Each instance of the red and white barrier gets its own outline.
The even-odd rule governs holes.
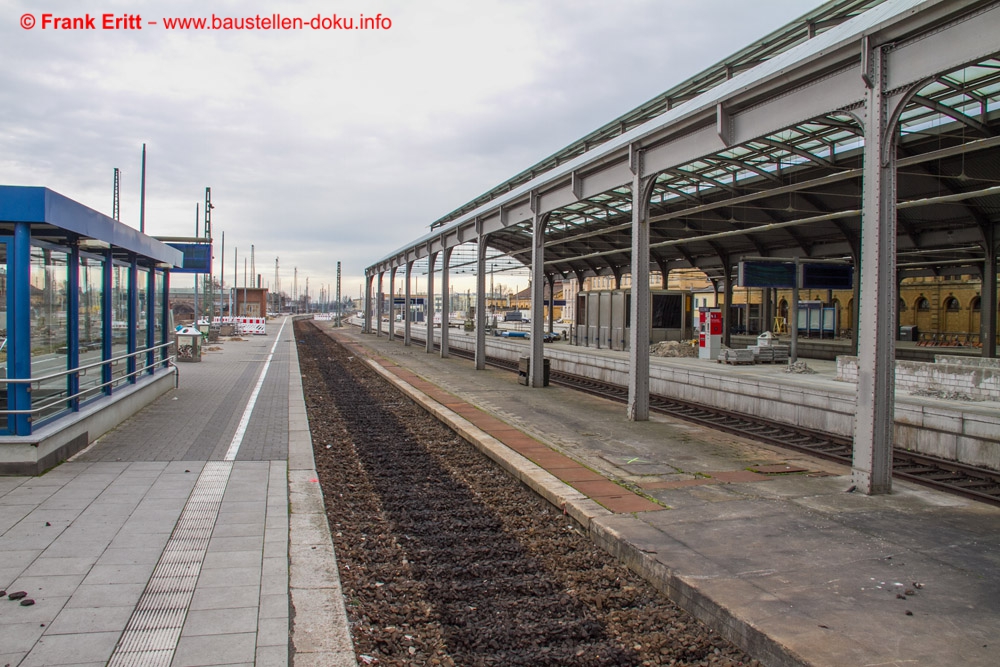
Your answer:
[[[230,316],[220,317],[217,316],[213,318],[213,323],[218,324],[235,324],[240,335],[246,334],[261,335],[266,335],[266,318],[260,317],[234,317]]]
[[[241,334],[265,335],[266,318],[260,317],[235,317],[234,320],[239,326]]]

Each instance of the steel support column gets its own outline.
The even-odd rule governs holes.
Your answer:
[[[665,261],[660,258],[654,258],[658,266],[661,276],[661,289],[668,289],[670,269]]]
[[[630,421],[647,421],[649,417],[649,350],[651,318],[650,307],[649,267],[650,263],[648,209],[649,191],[656,178],[642,176],[642,153],[637,151],[632,164],[633,176],[631,190],[632,197],[631,292],[629,346],[629,375],[627,416]]]
[[[773,327],[773,319],[771,291],[769,288],[761,288],[761,332],[767,331],[771,331]]]
[[[384,271],[378,271],[377,288],[375,309],[376,329],[376,336],[381,338],[382,332],[382,313],[384,301],[383,281],[384,275]]]
[[[982,275],[982,282],[980,302],[980,339],[982,346],[982,357],[997,358],[997,318],[998,302],[997,279],[997,252],[995,227],[989,226],[986,233],[986,240],[984,244],[985,257]]]
[[[732,271],[732,267],[728,255],[722,256],[723,286],[723,296],[724,304],[722,309],[723,343],[726,347],[731,347],[732,315],[733,290]],[[749,304],[747,304],[747,315],[749,312]]]
[[[404,298],[403,315],[404,333],[403,342],[404,346],[410,346],[411,342],[411,321],[412,317],[411,298],[411,289],[413,261],[407,261],[405,268],[405,277]]]
[[[854,265],[853,288],[853,301],[851,309],[852,325],[851,339],[853,355],[857,357],[859,349],[859,328],[861,300],[861,282],[860,278],[861,262],[861,258],[860,253],[853,253],[852,260]]]
[[[434,275],[434,269],[437,253],[433,252],[429,254],[428,263],[427,293],[425,311],[426,340],[425,345],[425,352],[429,354],[433,352],[434,348],[434,318],[435,312]]]
[[[586,278],[582,270],[574,270],[575,278],[574,301],[572,305],[572,312],[573,316],[571,320],[569,337],[572,345],[578,346],[583,344],[579,336],[579,331],[581,323],[580,297],[580,293],[583,289]]]
[[[859,316],[859,343],[858,376],[852,478],[855,488],[867,494],[882,494],[891,492],[894,406],[895,337],[892,330],[897,304],[895,275],[896,269],[896,207],[895,122],[892,110],[899,100],[889,98],[885,92],[885,53],[881,47],[869,48],[866,60],[870,66],[867,79],[868,93],[866,102],[861,253],[861,304]]]
[[[388,302],[389,306],[388,313],[388,338],[391,342],[395,340],[395,279],[397,268],[395,266],[390,269],[389,294]]]
[[[898,296],[897,298],[895,316],[895,320],[893,326],[893,340],[900,341],[901,316],[901,311],[899,307]],[[895,274],[895,279],[896,295],[900,294],[901,290],[901,283],[903,279],[901,272],[897,267]]]
[[[450,324],[450,310],[451,306],[450,299],[450,261],[452,252],[452,248],[446,248],[442,254],[442,306],[441,329],[440,358],[448,358],[449,354],[448,343]]]
[[[486,313],[486,253],[487,247],[485,234],[478,237],[477,250],[476,287],[475,330],[475,370],[484,370],[486,366],[486,340],[485,335]]]
[[[555,278],[554,274],[549,274],[547,277],[547,281],[549,288],[549,301],[548,324],[548,333],[554,333],[554,314],[555,302],[554,295]]]
[[[531,199],[532,217],[531,295],[530,338],[530,370],[529,387],[540,388],[544,386],[544,288],[545,284],[544,263],[544,248],[546,217],[538,213],[538,197],[533,193]]]
[[[366,272],[364,283],[363,314],[364,312],[362,331],[363,334],[370,334],[372,331],[372,302],[371,293],[373,281],[372,275]]]
[[[791,302],[789,306],[789,320],[788,324],[790,336],[789,355],[788,361],[790,365],[798,361],[797,353],[798,349],[798,320],[799,300],[800,300],[798,283],[799,279],[799,259],[795,258],[795,277],[793,283],[791,294]]]

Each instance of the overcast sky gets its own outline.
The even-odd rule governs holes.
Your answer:
[[[227,285],[233,282],[233,251],[238,246],[239,284],[251,244],[265,284],[273,283],[275,258],[280,258],[281,288],[290,293],[293,268],[298,267],[299,291],[335,284],[336,261],[343,262],[343,294],[358,296],[365,267],[427,232],[430,223],[590,131],[823,3],[818,0],[332,0],[219,2],[87,0],[0,0],[0,184],[46,186],[110,216],[115,166],[123,170],[122,221],[138,228],[141,145],[147,144],[146,232],[153,235],[194,235],[196,204],[204,200],[204,187],[212,187],[216,269],[221,265],[221,232],[225,232]],[[392,25],[383,30],[220,31],[166,30],[164,17],[209,17],[218,16],[350,17],[383,15]],[[56,31],[42,16],[85,17],[89,11],[97,30]],[[142,30],[101,30],[102,14],[133,15]],[[32,14],[34,28],[22,28],[23,15]]]

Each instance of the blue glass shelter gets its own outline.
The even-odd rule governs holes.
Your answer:
[[[169,349],[171,331],[168,303],[170,269],[183,266],[182,253],[126,225],[44,187],[0,186],[0,303],[6,305],[0,325],[0,473],[38,473],[71,455],[176,384]]]

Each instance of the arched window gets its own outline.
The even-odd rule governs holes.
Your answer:
[[[952,312],[956,312],[960,310],[960,305],[958,300],[954,296],[950,296],[946,298],[944,306],[946,311]]]
[[[921,311],[930,311],[930,303],[926,297],[921,296],[916,300],[915,305],[916,310]]]
[[[972,299],[970,304],[970,308],[973,312],[977,312],[981,311],[981,296],[977,296]]]
[[[908,310],[906,303],[904,299],[900,298],[899,300],[898,307],[900,312],[904,312]]]

